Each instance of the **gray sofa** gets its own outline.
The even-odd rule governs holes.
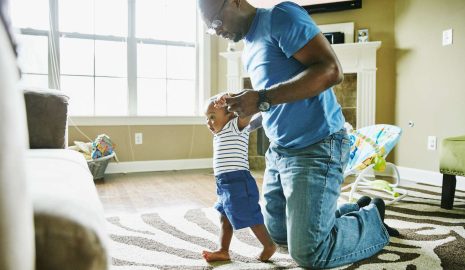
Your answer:
[[[103,208],[95,188],[92,176],[82,155],[76,152],[64,149],[67,145],[67,112],[68,98],[59,91],[48,90],[44,91],[34,90],[21,91],[16,89],[18,76],[14,56],[4,29],[0,23],[0,270],[23,270],[42,269],[46,270],[81,269],[91,270],[108,269],[109,260]]]

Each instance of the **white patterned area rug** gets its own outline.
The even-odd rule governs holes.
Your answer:
[[[204,209],[180,209],[133,215],[116,216],[107,218],[110,237],[110,254],[112,258],[112,270],[184,269],[188,270],[207,269],[223,270],[236,269],[300,269],[284,250],[277,251],[269,263],[263,263],[254,258],[261,250],[260,244],[248,229],[236,231],[231,244],[231,262],[207,264],[200,255],[203,249],[213,250],[217,248],[219,229],[219,218],[213,207]],[[402,235],[398,238],[391,238],[391,243],[378,254],[368,259],[335,269],[406,269],[410,270],[419,269],[447,269],[465,269],[465,192],[456,191],[453,211],[440,208],[441,188],[428,185],[416,184],[402,187],[409,191],[409,196],[400,202],[387,207],[386,214],[386,223],[398,229]],[[383,197],[387,194],[371,191],[367,195]],[[344,193],[341,197],[341,202],[348,198]]]

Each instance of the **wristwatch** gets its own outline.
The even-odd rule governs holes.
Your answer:
[[[257,106],[260,112],[265,112],[269,111],[271,106],[270,101],[267,97],[266,94],[266,90],[260,90],[258,91],[259,99]]]

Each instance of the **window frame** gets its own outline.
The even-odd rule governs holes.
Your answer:
[[[162,41],[144,38],[136,38],[135,33],[135,0],[127,0],[128,4],[128,37],[124,38],[112,36],[59,32],[58,23],[58,5],[59,0],[49,0],[50,20],[50,26],[49,30],[37,30],[29,28],[23,28],[19,30],[21,34],[27,35],[48,36],[48,82],[50,88],[60,89],[60,52],[59,43],[61,37],[98,40],[109,41],[123,41],[127,42],[127,73],[128,95],[128,116],[69,116],[68,126],[107,126],[130,125],[180,125],[205,124],[205,118],[203,115],[203,101],[211,95],[211,36],[205,33],[206,28],[197,12],[196,21],[197,25],[196,42],[193,44],[196,50],[196,59],[197,67],[195,79],[196,83],[196,99],[195,114],[192,116],[137,116],[137,45],[139,41],[145,44],[168,44],[184,46],[192,46],[193,43]],[[53,61],[58,64],[58,70],[50,63]]]

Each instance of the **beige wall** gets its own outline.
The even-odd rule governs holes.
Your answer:
[[[426,149],[428,135],[434,135],[438,137],[439,141],[445,137],[465,134],[465,0],[455,0],[439,1],[433,0],[396,0],[395,17],[397,80],[397,94],[395,111],[396,123],[404,129],[403,136],[397,148],[396,162],[402,166],[434,171],[438,171],[439,157],[439,151],[430,151]],[[442,30],[453,28],[453,45],[442,47]],[[412,120],[416,123],[412,129],[408,127],[408,120]]]
[[[93,127],[88,126],[79,128],[84,134],[93,140],[99,134],[104,133],[108,135],[116,145],[115,150],[120,161],[135,161],[158,160],[189,159],[208,158],[212,156],[212,136],[209,130],[203,125],[183,125],[181,126],[115,126]],[[75,140],[88,141],[85,136],[79,133],[74,127],[70,127],[69,133],[70,143],[71,145]],[[134,132],[143,132],[143,144],[139,145],[134,145]]]

